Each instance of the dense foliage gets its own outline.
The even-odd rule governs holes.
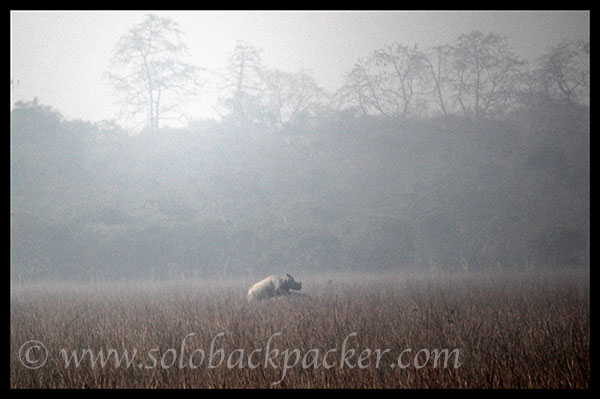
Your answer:
[[[76,278],[127,276],[149,278],[173,275],[251,275],[290,270],[325,271],[418,268],[468,269],[546,267],[589,263],[589,106],[540,99],[523,105],[503,118],[471,118],[455,115],[393,119],[334,111],[323,113],[300,128],[290,126],[274,133],[225,121],[200,121],[182,129],[163,128],[132,135],[117,125],[65,120],[57,111],[34,102],[17,104],[11,113],[11,275],[18,280],[37,277]]]

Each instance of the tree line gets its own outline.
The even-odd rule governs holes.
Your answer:
[[[240,41],[230,54],[226,68],[222,71],[209,71],[182,61],[188,49],[176,22],[168,18],[148,15],[144,21],[130,30],[115,46],[110,70],[105,76],[111,82],[122,109],[122,116],[132,117],[143,116],[138,122],[141,127],[157,129],[160,121],[184,116],[182,105],[192,97],[201,93],[208,77],[218,80],[220,115],[245,126],[254,124],[274,131],[288,125],[300,124],[327,109],[348,110],[365,115],[379,115],[390,118],[458,114],[471,117],[500,117],[521,104],[543,97],[556,101],[584,103],[589,95],[589,41],[567,41],[552,47],[532,64],[518,57],[508,44],[506,38],[491,32],[487,33],[476,31],[460,35],[454,42],[423,50],[417,46],[396,42],[373,51],[370,55],[360,58],[345,75],[343,86],[332,93],[320,87],[308,71],[286,72],[263,65],[261,50],[250,44]]]

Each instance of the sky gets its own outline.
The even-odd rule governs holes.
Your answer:
[[[216,70],[225,68],[228,56],[240,39],[262,50],[262,57],[266,66],[292,72],[302,69],[310,71],[318,84],[331,91],[343,86],[343,78],[359,57],[368,57],[372,51],[396,42],[408,45],[417,44],[421,49],[452,42],[461,34],[475,30],[499,34],[506,37],[515,54],[533,61],[551,46],[565,40],[589,39],[590,25],[590,11],[305,11],[148,11],[11,11],[11,82],[11,107],[17,101],[30,101],[36,96],[41,104],[52,106],[68,119],[79,119],[91,121],[109,120],[117,117],[118,109],[110,85],[101,75],[108,70],[113,48],[117,41],[149,13],[171,18],[178,23],[189,49],[187,61],[200,67]],[[215,93],[207,93],[199,107],[199,116],[214,117]]]

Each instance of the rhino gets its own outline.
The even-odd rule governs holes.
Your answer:
[[[249,289],[247,297],[249,301],[267,299],[275,297],[291,295],[290,290],[301,290],[302,286],[302,282],[297,282],[290,274],[286,274],[285,278],[278,277],[274,275],[268,277],[256,283]]]

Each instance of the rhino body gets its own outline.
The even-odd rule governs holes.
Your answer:
[[[295,281],[291,275],[287,274],[283,278],[273,275],[268,277],[256,283],[248,290],[248,301],[268,299],[275,297],[290,295],[290,290],[301,290],[303,283]]]

